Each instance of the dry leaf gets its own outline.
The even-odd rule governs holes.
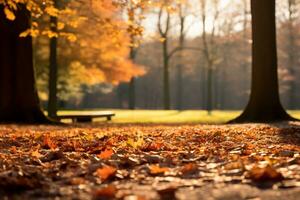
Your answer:
[[[194,173],[198,171],[198,166],[194,163],[187,163],[189,164],[185,164],[181,169],[182,174],[190,174]]]
[[[109,150],[102,151],[98,156],[99,158],[104,159],[110,159],[113,154],[114,153],[112,149],[107,149]]]
[[[114,198],[117,191],[117,188],[113,185],[108,185],[107,187],[101,188],[97,190],[94,192],[94,196],[97,200],[97,198],[103,199],[107,199]]]
[[[254,167],[250,170],[248,175],[247,178],[249,178],[254,181],[258,182],[269,181],[282,181],[284,178],[282,174],[272,167],[268,165],[268,166],[261,168],[256,166]]]
[[[57,146],[55,142],[51,139],[49,135],[45,135],[44,138],[43,142],[43,146],[44,148],[53,150],[57,148]]]
[[[117,170],[115,170],[117,169],[111,166],[105,166],[101,168],[99,168],[96,172],[96,173],[100,178],[103,182],[104,181],[115,176]]]
[[[165,167],[161,167],[157,165],[151,165],[149,166],[150,174],[153,175],[157,175],[162,174],[169,171],[169,168]]]

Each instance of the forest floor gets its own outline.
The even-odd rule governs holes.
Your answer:
[[[257,199],[299,199],[300,193],[300,122],[291,122],[289,123],[259,124],[225,125],[143,124],[110,124],[106,123],[84,124],[61,126],[40,126],[0,125],[0,199],[114,199],[137,200],[166,199]]]

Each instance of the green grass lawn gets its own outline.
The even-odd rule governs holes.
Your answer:
[[[171,111],[159,110],[113,110],[116,114],[116,116],[112,118],[111,122],[116,123],[218,123],[224,123],[234,118],[239,115],[242,111],[213,111],[209,116],[206,111],[200,110],[189,110],[185,111],[169,110]],[[78,113],[82,114],[86,113],[87,114],[93,112],[97,110],[74,111],[59,111],[59,114],[71,114]],[[290,111],[289,113],[295,117],[300,119],[300,111]],[[94,121],[106,121],[106,118],[99,118]]]
[[[116,114],[116,116],[112,118],[112,122],[117,123],[218,123],[224,123],[234,118],[239,115],[242,111],[221,111],[215,110],[209,116],[206,111],[200,110],[189,110],[185,111],[169,110],[171,111],[159,110],[113,110]],[[77,113],[84,114],[84,113],[88,114],[93,112],[96,110],[74,111],[59,111],[59,114],[71,114]],[[288,111],[291,115],[297,118],[300,118],[300,111]],[[94,121],[106,121],[106,118],[99,118]]]

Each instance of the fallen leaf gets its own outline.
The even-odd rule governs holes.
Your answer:
[[[189,164],[185,164],[181,169],[182,174],[187,175],[185,174],[190,174],[194,173],[198,171],[198,166],[194,163],[187,163]]]
[[[44,155],[40,154],[38,150],[34,150],[36,151],[31,152],[31,156],[33,157],[40,158]]]
[[[261,168],[256,166],[251,169],[246,177],[252,180],[257,182],[272,181],[276,182],[278,181],[282,181],[284,178],[282,174],[272,167],[268,165],[268,166]]]
[[[165,167],[161,167],[157,165],[151,165],[149,166],[150,174],[153,175],[157,175],[162,174],[169,171],[169,168]]]
[[[45,135],[44,137],[43,144],[43,148],[48,149],[49,149],[53,150],[57,148],[57,146],[55,142],[51,139],[49,135]]]
[[[108,149],[103,151],[98,155],[99,158],[104,159],[110,159],[113,154],[114,153],[112,149]]]
[[[101,168],[99,168],[96,172],[96,173],[100,178],[103,182],[104,181],[115,176],[116,172],[117,171],[115,167],[109,166],[105,166]]]
[[[94,191],[94,198],[97,199],[110,199],[114,198],[117,192],[117,188],[113,185],[109,185],[103,188],[98,189]]]

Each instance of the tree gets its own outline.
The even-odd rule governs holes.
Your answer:
[[[275,10],[275,0],[251,0],[252,28],[252,74],[251,93],[249,102],[242,114],[231,122],[264,122],[294,119],[288,115],[280,103],[278,87],[277,62],[276,37]]]
[[[35,84],[34,72],[32,54],[32,39],[30,36],[26,37],[19,37],[22,32],[30,28],[30,12],[28,12],[25,6],[20,4],[17,10],[13,13],[6,8],[5,6],[0,4],[0,81],[0,122],[3,123],[9,122],[26,123],[46,123],[51,122],[45,116],[40,108],[39,101]]]
[[[57,85],[58,73],[57,54],[57,36],[56,38],[55,36],[50,38],[50,46],[49,65],[49,90],[48,109],[48,116],[54,119],[57,115]],[[58,20],[56,16],[50,16],[50,30],[55,33],[57,32],[57,24]],[[55,8],[59,7],[58,6],[58,0],[54,0],[53,3]]]
[[[213,0],[209,5],[209,1],[205,0],[200,0],[201,15],[202,29],[202,34],[203,54],[206,61],[206,70],[207,68],[206,75],[207,79],[206,84],[207,85],[206,90],[206,109],[209,115],[210,115],[213,108],[213,78],[215,74],[216,73],[214,73],[218,58],[218,48],[216,42],[217,21],[220,15],[219,6],[219,0]],[[211,31],[209,31],[207,27],[208,19],[208,9],[210,5],[214,11],[209,11],[212,15],[213,19]]]

